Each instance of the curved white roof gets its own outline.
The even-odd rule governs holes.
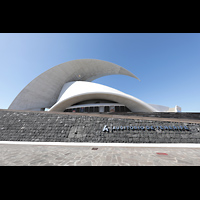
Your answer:
[[[28,84],[18,95],[11,104],[8,109],[25,110],[40,110],[40,108],[50,108],[55,104],[61,90],[64,84],[68,82],[75,81],[91,81],[103,76],[115,74],[120,74],[130,76],[135,78],[139,80],[136,76],[127,70],[120,66],[110,62],[94,59],[78,59],[80,60],[75,60],[63,63],[52,68],[46,71],[37,77]]]
[[[70,82],[65,84],[62,89],[58,99],[57,103],[52,106],[49,111],[63,111],[68,107],[69,107],[74,104],[79,102],[91,99],[104,99],[114,101],[124,105],[129,108],[132,112],[157,112],[157,110],[146,103],[130,95],[124,93],[120,91],[104,85],[83,81],[76,81],[74,82]]]

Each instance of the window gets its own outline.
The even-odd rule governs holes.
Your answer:
[[[124,106],[120,106],[120,112],[124,112]]]
[[[99,112],[99,107],[94,107],[94,112]]]
[[[119,106],[115,106],[115,112],[119,112]]]
[[[109,112],[109,106],[105,106],[105,112]]]

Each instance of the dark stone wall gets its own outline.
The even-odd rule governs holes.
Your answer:
[[[131,113],[133,112],[127,113],[117,113],[113,112],[115,113],[109,113],[107,114],[114,115],[118,115],[135,116],[152,117],[166,118],[170,118],[185,119],[195,119],[200,120],[200,113],[196,112],[195,114],[195,112],[191,113],[187,112],[156,112],[150,113],[152,112],[147,113],[143,112],[137,112]]]
[[[80,115],[65,113],[35,112],[20,111],[0,110],[0,141],[26,141],[49,142],[96,142],[135,143],[200,143],[200,124],[194,123],[170,122],[147,120],[117,118],[107,117],[99,115],[99,116]],[[136,127],[147,126],[172,126],[187,126],[190,130],[161,130],[160,128],[153,130],[131,130],[119,130],[113,131],[111,130],[113,126],[138,126]],[[110,130],[109,132],[103,132],[103,129],[106,124]]]

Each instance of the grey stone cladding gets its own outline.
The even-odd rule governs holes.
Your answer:
[[[119,118],[113,118],[109,115],[106,117],[100,116],[80,115],[61,113],[56,113],[44,112],[0,110],[0,141],[24,141],[47,142],[91,142],[112,143],[110,142],[119,143],[200,143],[200,124],[196,123],[174,122],[133,119]],[[174,130],[166,129],[160,129],[160,128],[152,130],[145,127],[155,126],[162,127],[176,126],[182,127],[186,126],[189,130],[180,129]],[[126,126],[133,127],[133,126],[146,128],[143,130],[131,130],[127,128],[125,129],[112,130],[112,126],[118,127],[122,127]],[[102,132],[105,125],[109,128],[109,132]]]
[[[135,116],[151,117],[168,118],[186,119],[195,119],[200,120],[200,113],[196,112],[191,113],[187,112],[151,112],[147,113],[143,112],[136,112],[132,113],[134,112],[122,113],[124,112],[119,113],[115,112],[117,113],[109,113],[107,114],[114,115],[112,114],[118,115]]]

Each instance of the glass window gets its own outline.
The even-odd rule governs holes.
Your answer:
[[[94,112],[99,112],[99,107],[95,106],[97,107],[94,107]]]
[[[119,106],[115,106],[115,112],[119,112]]]
[[[105,106],[105,112],[109,112],[109,106]]]

